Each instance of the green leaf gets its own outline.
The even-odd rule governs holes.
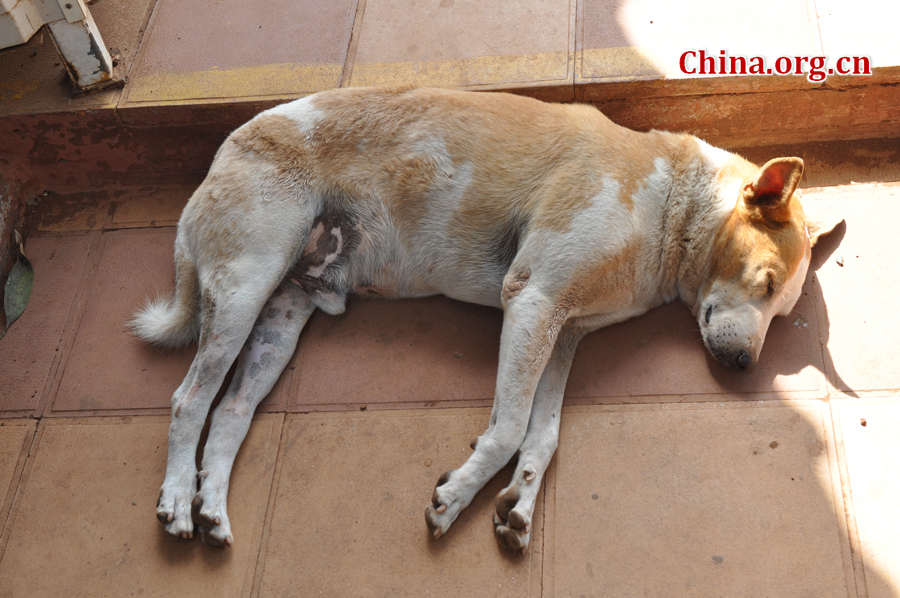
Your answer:
[[[33,268],[29,260],[20,253],[17,261],[11,270],[4,289],[4,305],[7,324],[7,328],[0,333],[1,339],[9,328],[24,312],[30,298],[33,286],[34,276]]]

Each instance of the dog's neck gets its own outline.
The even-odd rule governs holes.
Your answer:
[[[722,162],[729,154],[723,150],[714,148],[691,136],[679,135],[673,139],[673,166],[672,183],[663,214],[662,228],[664,232],[661,259],[662,274],[661,287],[662,295],[669,300],[679,298],[695,312],[699,288],[707,278],[716,233],[723,225],[733,207],[722,195],[717,178]]]

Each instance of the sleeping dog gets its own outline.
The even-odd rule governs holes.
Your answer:
[[[303,326],[316,307],[331,315],[343,313],[350,292],[408,298],[439,294],[504,310],[495,400],[488,425],[465,464],[440,476],[424,518],[435,539],[441,537],[487,481],[520,452],[512,482],[497,496],[494,523],[499,544],[512,551],[525,551],[530,539],[532,515],[543,475],[556,449],[564,388],[577,343],[588,332],[635,316],[678,298],[693,310],[706,346],[717,359],[743,372],[755,367],[771,318],[789,313],[800,295],[815,240],[837,222],[819,222],[801,204],[796,191],[804,167],[800,158],[777,158],[760,167],[691,136],[657,131],[639,133],[615,125],[591,106],[550,104],[508,94],[429,90],[342,89],[321,93],[267,110],[234,132],[220,148],[208,173],[181,215],[175,245],[176,289],[173,297],[150,303],[132,321],[133,333],[149,342],[174,348],[200,338],[197,353],[185,380],[173,395],[167,469],[156,512],[168,533],[191,539],[197,524],[206,542],[223,547],[234,542],[225,505],[232,465],[258,403],[270,391],[294,351]],[[235,359],[237,373],[214,414],[199,473],[195,459],[200,434],[213,399]]]

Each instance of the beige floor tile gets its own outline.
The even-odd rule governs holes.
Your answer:
[[[458,467],[470,453],[469,440],[485,430],[488,410],[433,412],[379,412],[288,416],[274,510],[269,521],[268,541],[260,560],[259,596],[535,596],[540,594],[541,522],[536,519],[532,548],[525,557],[510,557],[496,545],[491,519],[494,495],[507,483],[510,473],[508,467],[483,489],[446,536],[435,542],[428,534],[423,514],[438,476],[445,470]]]
[[[0,420],[0,535],[2,535],[4,524],[16,491],[27,451],[30,446],[36,424],[34,420],[19,419],[21,420]],[[0,557],[2,557],[5,536],[0,542]]]
[[[826,363],[829,379],[839,390],[850,392],[900,390],[900,365],[893,357],[897,344],[897,331],[900,327],[900,312],[894,307],[900,287],[894,266],[900,245],[895,226],[900,216],[900,184],[865,184],[828,188],[804,194],[809,200],[819,202],[847,220],[834,234],[824,240],[821,256],[828,256],[816,274],[821,284],[820,325],[821,335],[826,346]]]
[[[900,403],[897,399],[879,400],[862,400],[844,399],[833,401],[836,423],[840,427],[844,454],[850,486],[849,493],[858,530],[860,550],[865,573],[864,577],[869,598],[888,598],[900,595],[900,515],[897,508],[897,497],[900,492]]]
[[[688,6],[663,0],[584,0],[581,22],[583,49],[579,57],[578,79],[584,82],[607,82],[653,78],[669,79],[691,77],[680,70],[679,61],[684,51],[704,49],[716,58],[723,49],[730,56],[765,56],[768,61],[773,61],[779,56],[809,56],[818,52],[819,42],[815,18],[808,12],[807,0],[793,0],[777,3],[777,18],[769,18],[776,4],[742,0],[724,3],[713,0],[696,0]],[[791,78],[805,83],[805,77],[772,77],[766,84],[786,84]],[[688,69],[697,67],[698,60],[686,64]]]
[[[229,497],[230,512],[236,542],[230,550],[215,550],[198,541],[182,543],[166,535],[155,518],[155,505],[164,471],[166,454],[167,419],[157,417],[113,418],[86,420],[49,420],[44,424],[14,507],[15,518],[8,525],[10,537],[0,565],[0,594],[7,596],[236,596],[249,594],[274,467],[282,420],[281,415],[267,415],[256,418],[237,460]]]
[[[555,564],[545,572],[545,590],[551,583],[557,596],[788,596],[844,597],[848,595],[841,532],[842,508],[835,504],[827,407],[817,402],[778,404],[756,402],[743,404],[711,404],[707,406],[575,408],[564,411],[555,479],[555,509],[546,516],[554,536],[552,552],[548,532],[547,554]]]

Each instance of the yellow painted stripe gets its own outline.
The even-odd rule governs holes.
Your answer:
[[[6,100],[13,101],[22,99],[27,94],[29,94],[41,88],[42,84],[40,81],[0,81],[0,100]]]
[[[588,79],[612,79],[616,80],[640,78],[644,78],[648,76],[659,75],[664,71],[639,47],[614,47],[616,48],[593,49],[583,49],[580,77]]]
[[[333,88],[339,86],[342,64],[315,65],[286,63],[218,70],[212,70],[178,73],[149,73],[136,75],[130,85],[128,102],[176,101],[184,100],[306,94]]]
[[[526,55],[481,57],[468,59],[386,63],[356,63],[353,67],[350,84],[355,87],[397,85],[410,84],[420,86],[447,87],[457,87],[486,84],[525,83],[545,81],[566,81],[569,77],[570,52],[559,51]]]

